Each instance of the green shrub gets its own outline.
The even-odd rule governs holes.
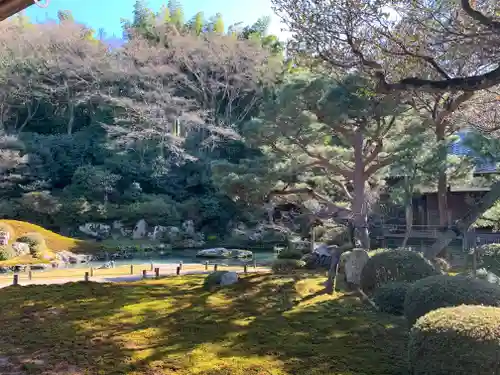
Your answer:
[[[275,273],[287,273],[292,272],[295,270],[304,268],[307,264],[305,262],[301,260],[291,259],[278,259],[273,262],[272,267],[272,271]]]
[[[15,251],[12,247],[11,245],[0,245],[0,261],[3,261],[8,260],[15,257],[17,255]]]
[[[32,232],[34,233],[28,233],[22,236],[17,239],[17,242],[21,242],[26,243],[31,247],[31,246],[40,245],[44,247],[46,246],[45,240],[43,236],[39,233],[38,233]]]
[[[379,307],[381,311],[391,314],[396,315],[402,315],[404,312],[404,303],[407,292],[411,285],[411,283],[403,282],[390,282],[381,286],[375,290],[373,298],[375,304]]]
[[[18,238],[17,241],[25,243],[29,245],[30,251],[31,256],[35,258],[41,258],[45,249],[46,251],[46,243],[44,237],[39,233],[28,233]]]
[[[446,375],[450,374],[457,375],[488,375],[497,374],[500,367],[500,309],[494,307],[461,305],[457,307],[442,308],[433,311],[418,319],[411,331],[409,343],[409,374],[416,375]]]
[[[412,282],[426,277],[440,274],[440,272],[427,260],[419,253],[407,250],[387,250],[372,255],[362,270],[361,279],[361,287],[365,293],[373,293],[374,290],[384,284],[391,281],[399,281]]]
[[[439,308],[457,306],[462,304],[475,305],[500,306],[500,287],[483,280],[460,276],[439,275],[420,280],[414,283],[410,288],[407,293],[404,305],[404,313],[410,325],[413,325],[417,319],[429,312]]]
[[[476,249],[481,267],[483,267],[487,270],[496,274],[500,276],[500,244],[496,243],[491,244],[486,244],[481,246]]]
[[[302,251],[300,250],[283,250],[279,252],[277,258],[280,259],[291,259],[300,260],[303,256],[304,255]]]

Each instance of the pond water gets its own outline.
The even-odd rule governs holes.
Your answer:
[[[255,258],[258,265],[263,265],[268,264],[274,260],[276,256],[274,250],[260,251],[255,251],[253,259],[235,259],[213,258],[200,258],[196,257],[197,250],[186,249],[188,250],[174,250],[171,255],[166,256],[148,257],[139,257],[131,259],[115,260],[115,267],[134,264],[144,264],[152,262],[157,265],[178,264],[182,261],[185,264],[203,264],[207,261],[211,264],[217,263],[223,265],[242,265],[245,263],[253,263]],[[88,268],[89,266],[97,268],[105,264],[107,261],[92,261],[89,263],[75,264],[66,266],[69,268]]]

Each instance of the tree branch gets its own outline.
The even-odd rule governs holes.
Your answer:
[[[500,22],[495,20],[491,17],[489,17],[478,11],[472,8],[471,3],[470,5],[470,0],[461,0],[461,6],[464,11],[472,18],[477,21],[481,24],[485,26],[493,29],[500,32]]]
[[[500,64],[495,69],[483,74],[466,77],[460,77],[442,80],[434,80],[422,79],[413,77],[404,79],[396,83],[389,83],[385,80],[385,76],[381,71],[375,73],[378,80],[377,91],[381,93],[388,93],[392,91],[406,91],[411,90],[425,92],[444,92],[442,91],[455,92],[462,91],[471,92],[488,89],[500,84]]]

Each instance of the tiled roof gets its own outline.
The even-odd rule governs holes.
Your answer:
[[[467,135],[467,131],[462,131],[457,133],[459,139],[454,142],[450,147],[451,148],[450,153],[454,155],[461,156],[472,156],[475,160],[475,165],[474,174],[477,175],[483,174],[498,173],[500,172],[495,162],[485,159],[474,153],[474,151],[469,148],[464,144],[464,140]]]

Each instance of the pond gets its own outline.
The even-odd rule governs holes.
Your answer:
[[[245,263],[253,263],[255,259],[258,265],[263,265],[268,264],[275,259],[276,255],[274,250],[263,250],[255,251],[253,259],[236,259],[214,258],[207,258],[195,257],[198,250],[192,249],[188,249],[184,250],[174,250],[169,256],[143,257],[138,257],[131,259],[115,260],[115,267],[134,264],[143,264],[152,262],[157,265],[178,264],[182,261],[185,264],[203,264],[207,261],[211,264],[217,263],[227,265],[241,265]],[[92,261],[89,263],[74,264],[66,266],[69,268],[88,268],[89,266],[97,268],[105,264],[107,261]]]

